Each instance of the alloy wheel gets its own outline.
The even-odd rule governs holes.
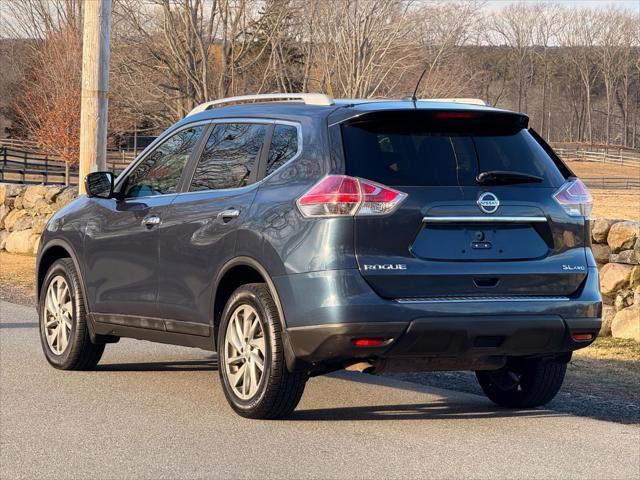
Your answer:
[[[243,400],[247,400],[253,397],[257,391],[264,373],[265,353],[265,342],[264,333],[258,313],[252,306],[245,304],[236,308],[232,314],[227,326],[225,338],[224,353],[225,366],[227,378],[232,390],[237,397]]]
[[[46,293],[44,309],[44,331],[47,343],[52,353],[56,355],[62,355],[69,343],[71,334],[73,309],[71,292],[66,280],[63,276],[57,275],[50,282]]]

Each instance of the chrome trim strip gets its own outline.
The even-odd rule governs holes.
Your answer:
[[[543,216],[463,216],[435,216],[431,217],[427,216],[423,218],[423,223],[531,223],[533,222],[538,223],[547,222],[547,218]]]
[[[421,304],[444,303],[457,303],[490,302],[524,302],[557,301],[570,301],[569,297],[561,296],[543,296],[523,297],[511,296],[473,297],[441,297],[409,298],[398,298],[394,300],[398,303],[405,304]]]

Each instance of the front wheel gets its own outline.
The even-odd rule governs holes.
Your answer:
[[[66,370],[91,370],[97,365],[105,349],[105,344],[95,344],[91,342],[87,317],[79,279],[73,263],[69,258],[56,260],[49,269],[45,277],[40,294],[39,317],[40,334],[42,347],[46,358],[50,364],[56,368]]]
[[[308,376],[304,373],[292,373],[288,371],[285,362],[281,323],[274,301],[265,285],[256,283],[239,287],[232,295],[224,309],[218,334],[218,353],[220,378],[226,398],[233,409],[242,416],[250,418],[271,419],[287,416],[295,409],[303,393]]]
[[[481,387],[487,397],[498,405],[510,408],[531,408],[543,405],[552,400],[561,388],[565,375],[567,364],[563,362],[541,359],[523,359],[509,361],[506,366],[501,369],[493,371],[477,371],[476,376]]]

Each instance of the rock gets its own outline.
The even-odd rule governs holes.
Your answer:
[[[23,194],[19,194],[21,195],[16,196],[14,200],[13,208],[16,209],[22,209],[23,207]]]
[[[37,245],[38,240],[39,242],[40,235],[36,234],[32,229],[11,232],[5,241],[5,248],[9,253],[29,254],[33,254]]]
[[[23,193],[26,187],[26,186],[19,184],[10,183],[6,183],[4,184],[0,184],[4,187],[5,191],[5,194],[7,198],[15,197]]]
[[[596,261],[601,264],[608,263],[611,252],[610,247],[606,244],[593,244],[591,248]]]
[[[17,184],[1,183],[0,186],[0,205],[4,204],[10,199],[20,194],[25,188],[21,185]]]
[[[38,199],[44,199],[47,193],[48,188],[43,185],[29,185],[26,189],[24,193],[23,200],[22,204],[24,209],[30,209],[34,207]]]
[[[35,233],[41,234],[43,231],[46,224],[46,223],[50,217],[50,215],[46,215],[48,216],[43,216],[33,217],[33,222],[32,229],[33,229]]]
[[[6,238],[9,236],[9,232],[6,230],[0,230],[0,250],[3,250],[5,247]]]
[[[607,305],[603,305],[602,316],[602,325],[598,336],[611,336],[611,326],[614,316],[615,318],[616,310],[611,306]]]
[[[34,221],[34,217],[28,215],[23,215],[18,218],[11,229],[11,231],[17,231],[26,230],[32,228]],[[24,212],[29,213],[25,209],[18,212]]]
[[[25,210],[16,210],[14,209],[7,215],[4,221],[4,228],[9,231],[12,231],[15,224],[20,218],[28,215],[28,212]]]
[[[75,199],[78,195],[78,187],[67,187],[59,193],[56,199],[56,204],[55,208],[57,210],[63,207],[68,204]]]
[[[624,309],[616,313],[611,326],[612,336],[616,338],[621,338],[632,339],[640,343],[640,306],[635,305],[635,306]]]
[[[632,270],[630,275],[629,286],[632,290],[636,290],[640,289],[640,266],[635,266]]]
[[[614,263],[607,263],[600,271],[600,288],[603,295],[608,296],[614,296],[617,291],[628,286],[633,267],[630,265]]]
[[[607,236],[611,227],[615,223],[619,220],[615,220],[599,218],[591,221],[591,232],[592,238],[595,243],[607,243]]]
[[[640,237],[640,222],[628,221],[621,222],[618,222],[611,226],[607,238],[607,242],[614,254],[624,250],[632,249],[634,246],[637,238]]]
[[[4,220],[10,211],[8,207],[3,204],[0,204],[0,229],[3,228],[3,224]]]
[[[54,203],[56,198],[61,191],[62,191],[64,187],[62,186],[48,186],[47,188],[47,192],[45,195],[45,199],[49,204]]]
[[[633,250],[624,250],[619,253],[610,255],[609,260],[610,263],[621,263],[635,265],[639,263],[636,258],[636,252]]]
[[[44,199],[41,198],[36,200],[35,204],[32,209],[32,214],[37,215],[47,215],[53,213],[57,210],[56,205],[48,202]]]
[[[635,243],[634,248],[635,255],[638,262],[640,265],[640,238],[638,238]]]
[[[618,293],[615,298],[614,303],[614,307],[616,311],[619,311],[630,306],[634,304],[634,295],[632,290],[628,289],[627,290],[623,290]]]

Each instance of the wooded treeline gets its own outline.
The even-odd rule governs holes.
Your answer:
[[[291,92],[325,92],[339,98],[400,97],[411,93],[422,70],[427,70],[418,92],[422,98],[463,96],[482,98],[492,105],[526,112],[531,118],[531,125],[551,140],[614,144],[636,148],[640,145],[640,45],[640,13],[604,4],[595,8],[567,8],[551,2],[506,3],[504,7],[490,9],[481,1],[321,0],[114,0],[110,88],[110,133],[114,138],[134,130],[155,132],[185,115],[197,104],[210,99],[250,93]],[[11,15],[3,15],[1,53],[8,72],[0,81],[0,97],[4,97],[4,113],[13,121],[10,134],[30,137],[46,144],[57,144],[70,159],[79,126],[82,0],[12,0]]]

